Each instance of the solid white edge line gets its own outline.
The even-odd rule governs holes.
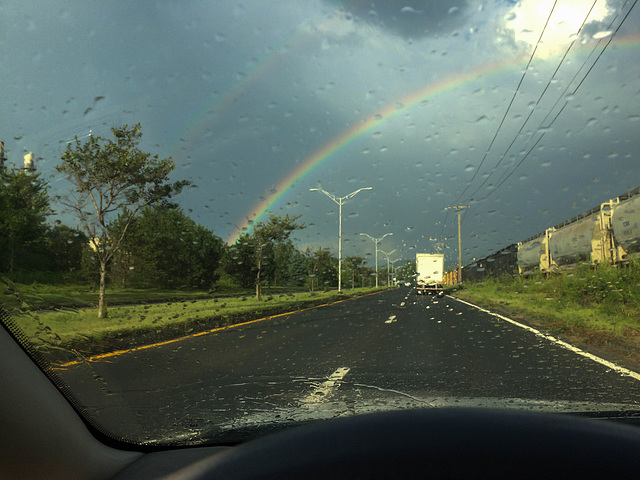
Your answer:
[[[574,346],[551,335],[543,333],[536,329],[499,314],[495,313],[471,303],[456,297],[450,297],[460,302],[508,322],[514,325],[531,332],[538,336],[563,347],[573,352],[605,366],[623,375],[631,377],[640,381],[640,374],[615,364],[609,361]]]

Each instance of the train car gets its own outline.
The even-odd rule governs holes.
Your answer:
[[[517,260],[518,244],[512,244],[497,252],[482,259],[477,260],[472,264],[464,267],[463,274],[464,281],[477,282],[489,278],[498,277],[505,274],[512,274],[516,272],[518,268]]]
[[[522,242],[517,245],[517,266],[523,271],[539,268],[540,264],[540,259],[543,247],[545,236],[543,233]]]
[[[628,255],[637,256],[640,251],[640,194],[619,204],[614,208],[611,219],[611,226],[616,244],[622,247]]]
[[[481,281],[488,277],[495,277],[518,270],[522,274],[537,271],[548,273],[581,262],[589,262],[593,265],[601,263],[615,264],[626,261],[631,257],[640,257],[640,187],[603,203],[599,206],[552,227],[517,244],[511,245],[495,253],[464,267],[463,275],[466,280],[473,282]]]
[[[592,249],[592,240],[594,237],[594,230],[599,221],[598,212],[557,229],[553,230],[549,237],[549,251],[552,261],[555,266],[562,266],[581,262],[590,261]]]
[[[485,268],[489,275],[498,276],[505,274],[512,274],[518,271],[517,257],[518,245],[516,244],[512,244],[499,251],[489,258],[487,258],[487,264]]]

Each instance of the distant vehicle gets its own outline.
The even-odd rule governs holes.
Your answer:
[[[417,253],[416,258],[417,284],[416,291],[418,295],[433,294],[440,296],[444,295],[443,283],[444,271],[444,254],[431,254]]]

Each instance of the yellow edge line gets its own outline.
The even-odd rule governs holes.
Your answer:
[[[364,297],[382,292],[383,291],[374,292],[354,297],[344,299],[333,302],[300,309],[284,313],[277,314],[245,322],[219,327],[201,332],[164,341],[123,350],[119,350],[102,354],[86,357],[82,360],[76,360],[60,364],[53,365],[52,368],[59,369],[80,364],[80,363],[91,362],[125,354],[170,344],[197,337],[206,335],[217,332],[247,325],[288,315],[327,306],[334,305],[339,303]]]

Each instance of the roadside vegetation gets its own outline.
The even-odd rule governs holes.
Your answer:
[[[34,168],[26,169],[1,162],[0,175],[0,319],[8,312],[38,348],[59,355],[73,355],[73,351],[91,354],[139,345],[199,331],[373,292],[375,266],[368,266],[365,257],[347,257],[344,262],[342,293],[338,293],[338,258],[324,247],[299,249],[291,235],[306,226],[298,216],[271,216],[253,224],[232,244],[227,244],[209,226],[200,225],[173,201],[185,188],[198,188],[188,180],[170,181],[174,166],[173,160],[139,150],[143,128],[140,124],[111,128],[112,138],[89,136],[69,143],[54,168],[68,180],[67,190],[51,197],[48,183]],[[379,269],[379,285],[384,285],[391,274],[384,268]]]
[[[624,266],[616,267],[601,265],[596,268],[581,264],[570,270],[557,273],[547,279],[540,275],[527,276],[509,276],[466,285],[453,295],[490,309],[502,312],[511,317],[542,328],[568,339],[574,343],[608,352],[623,362],[640,366],[640,261],[636,260]]]
[[[254,295],[225,297],[217,297],[205,299],[180,297],[182,292],[171,292],[178,300],[138,305],[111,306],[109,322],[100,317],[98,308],[65,308],[53,310],[14,312],[13,318],[16,324],[35,346],[56,361],[67,359],[79,353],[86,356],[109,352],[124,348],[129,349],[137,346],[197,333],[209,329],[222,327],[298,310],[373,293],[384,288],[361,288],[347,291],[297,292],[264,294],[261,301],[256,300]]]

